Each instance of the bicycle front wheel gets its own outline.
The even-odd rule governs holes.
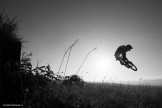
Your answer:
[[[137,71],[137,67],[131,62],[127,63],[129,64],[130,67],[131,65],[131,69],[135,71]]]

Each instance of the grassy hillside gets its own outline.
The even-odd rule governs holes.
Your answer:
[[[29,107],[54,108],[107,108],[161,108],[162,106],[162,87],[156,87],[144,85],[139,85],[135,86],[131,85],[113,84],[107,83],[85,83],[83,87],[82,87],[75,85],[70,86],[59,84],[55,83],[57,82],[47,81],[49,80],[43,81],[43,77],[38,76],[34,76],[38,78],[33,79],[31,79],[36,81],[30,83],[35,86],[27,87],[23,89],[17,89],[19,92],[14,91],[14,94],[6,95],[7,97],[8,95],[9,102],[6,98],[6,101],[2,104],[10,104],[8,103],[16,104],[14,103],[20,104],[28,108]],[[9,90],[14,90],[15,88],[10,87]],[[42,80],[42,82],[37,81],[40,80]],[[18,83],[17,83],[17,84],[22,85]]]

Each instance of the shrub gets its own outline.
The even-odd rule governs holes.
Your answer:
[[[75,75],[67,76],[66,76],[64,81],[61,83],[65,86],[75,86],[83,88],[81,87],[83,87],[85,82],[82,80],[84,79],[82,79],[77,75],[73,74]]]

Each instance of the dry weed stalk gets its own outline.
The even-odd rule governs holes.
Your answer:
[[[64,60],[66,55],[68,52],[69,51],[68,57],[65,69],[64,75],[64,77],[67,69],[67,67],[70,56],[71,51],[74,45],[76,45],[79,40],[78,38],[75,42],[74,40],[74,43],[70,46],[69,47],[65,52],[63,57],[59,68],[58,73],[59,74]]]
[[[83,64],[91,52],[92,52],[97,49],[97,47],[93,49],[94,50],[89,51],[82,63],[79,68],[76,74],[78,74]]]

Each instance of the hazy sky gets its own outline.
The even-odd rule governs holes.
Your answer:
[[[146,79],[155,79],[162,78],[162,8],[162,0],[0,0],[1,7],[0,10],[4,9],[6,13],[13,17],[17,16],[17,20],[19,25],[20,30],[19,33],[29,42],[24,45],[28,48],[23,48],[24,51],[33,53],[32,60],[33,65],[36,66],[37,58],[40,62],[41,60],[40,65],[45,65],[48,63],[52,66],[52,70],[56,72],[58,71],[62,58],[66,49],[77,39],[80,41],[73,47],[67,69],[66,75],[75,74],[89,51],[90,51],[97,46],[97,50],[93,51],[88,57],[80,70],[79,75],[83,76],[83,79],[89,81],[102,81],[105,77],[105,80],[110,80],[110,79],[119,81],[122,80],[137,80],[141,78]],[[130,44],[133,46],[133,50],[127,53],[128,59],[134,63],[137,67],[139,71],[134,71],[123,66],[121,66],[119,62],[115,60],[114,54],[118,46]],[[65,61],[61,71],[65,71]]]

